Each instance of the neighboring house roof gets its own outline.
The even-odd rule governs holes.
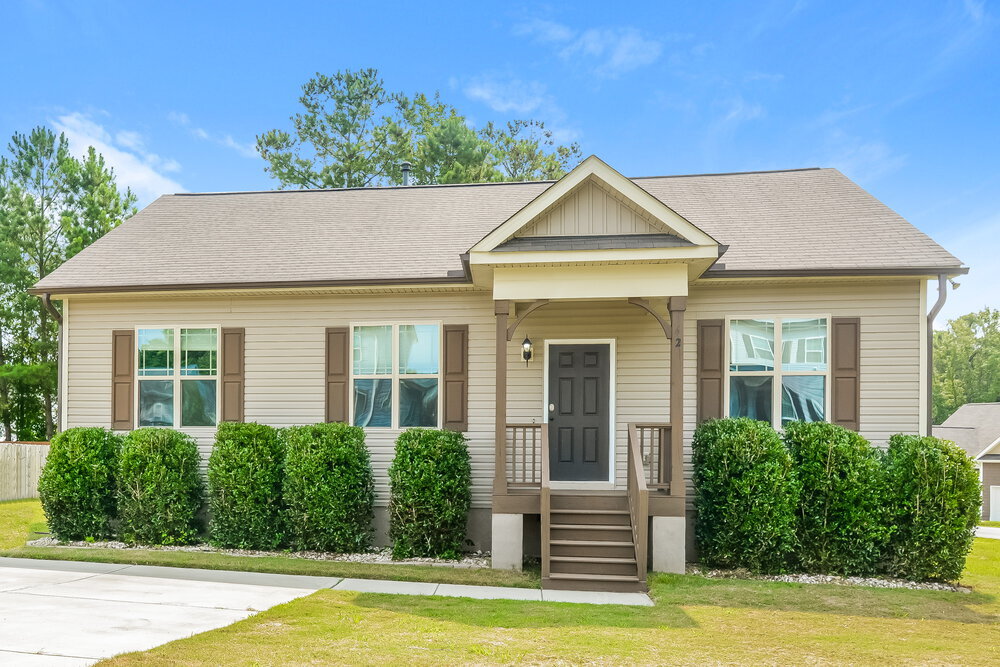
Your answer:
[[[1000,403],[969,403],[962,406],[940,425],[932,427],[934,436],[954,441],[972,457],[976,458],[988,453],[994,448],[1000,438]]]
[[[57,293],[175,288],[453,282],[466,280],[462,255],[551,186],[551,181],[523,183],[164,195],[39,282],[32,291]],[[638,178],[630,180],[729,249],[706,276],[777,275],[803,273],[961,273],[961,261],[835,169],[803,170]]]

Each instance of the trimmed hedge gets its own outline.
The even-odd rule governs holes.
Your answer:
[[[48,455],[39,480],[38,491],[50,531],[60,540],[105,539],[113,536],[112,523],[116,515],[115,471],[121,438],[105,428],[71,428],[54,436],[51,441]]]
[[[967,454],[953,443],[936,438],[897,434],[891,437],[886,462],[888,504],[894,526],[887,552],[887,567],[890,574],[911,579],[935,579],[955,581],[960,578],[980,518],[981,488],[977,472]]]
[[[466,530],[471,501],[471,464],[465,436],[460,432],[414,428],[404,432],[396,439],[394,459],[388,471],[391,490],[389,511],[393,558],[425,557],[459,559],[466,540]]]
[[[843,427],[823,422],[791,422],[784,427],[784,440],[794,463],[800,491],[797,512],[797,546],[795,560],[798,570],[811,573],[847,575],[869,575],[878,570],[889,531],[885,507],[884,473],[879,451],[860,435]]]
[[[747,418],[708,420],[696,429],[692,443],[697,520],[695,534],[702,560],[707,564],[725,567],[744,567],[754,572],[774,573],[784,570],[795,545],[795,509],[797,505],[797,488],[791,459],[779,436],[769,424]]]
[[[374,498],[374,480],[363,429],[342,423],[327,423],[308,426],[291,427],[284,430],[286,449],[283,495],[287,509],[287,525],[291,546],[296,549],[341,552],[359,552],[371,545]]]
[[[198,468],[200,459],[195,441],[189,436],[178,431],[164,428],[143,428],[131,432],[124,438],[119,459],[118,476],[119,510],[121,521],[120,535],[123,540],[130,543],[153,544],[183,544],[193,542],[198,536],[201,528],[199,514],[204,498],[203,481]]]
[[[284,467],[284,447],[277,430],[270,426],[254,423],[223,422],[218,425],[214,447],[208,463],[208,476],[211,542],[217,546],[231,548],[273,550],[281,546],[285,538],[283,509],[281,501]]]

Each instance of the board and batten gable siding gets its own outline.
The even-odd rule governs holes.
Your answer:
[[[515,234],[515,237],[528,237],[636,234],[663,233],[667,231],[663,226],[648,219],[648,214],[640,213],[638,209],[628,205],[619,197],[589,180],[530,224]]]
[[[428,321],[469,326],[468,437],[473,466],[473,498],[476,507],[490,507],[494,454],[494,317],[491,297],[482,291],[359,295],[205,296],[86,297],[70,299],[71,320],[67,335],[66,426],[109,426],[111,422],[111,331],[138,327],[196,326],[239,327],[245,330],[245,420],[283,426],[323,422],[325,418],[325,337],[327,328],[354,323]],[[367,429],[366,438],[376,476],[378,505],[388,504],[387,469],[392,458],[397,429]],[[196,438],[205,461],[211,452],[215,428],[179,428]]]

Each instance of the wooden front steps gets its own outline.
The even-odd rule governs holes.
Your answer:
[[[548,568],[543,562],[543,588],[626,592],[645,591],[645,586],[639,575],[631,518],[626,494],[612,492],[598,493],[558,491],[552,493],[549,515],[547,536],[543,529],[542,540],[547,540]]]

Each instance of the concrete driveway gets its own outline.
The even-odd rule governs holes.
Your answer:
[[[255,613],[338,583],[338,579],[264,574],[183,570],[169,568],[11,559],[0,558],[0,666],[84,666],[123,652],[145,650],[170,641],[231,624]]]

